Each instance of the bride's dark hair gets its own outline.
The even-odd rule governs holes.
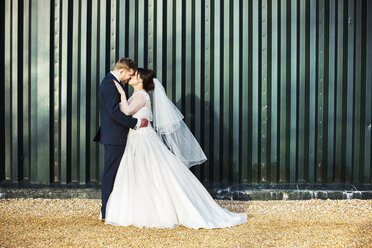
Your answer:
[[[153,90],[154,88],[154,84],[153,80],[156,76],[155,72],[151,70],[142,68],[138,68],[138,74],[143,81],[143,87],[147,92]]]

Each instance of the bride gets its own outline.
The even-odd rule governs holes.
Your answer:
[[[112,192],[107,202],[105,224],[128,226],[166,228],[171,228],[181,225],[192,229],[207,228],[221,228],[235,226],[247,222],[247,213],[233,213],[218,205],[199,181],[189,169],[193,165],[203,163],[206,159],[205,155],[194,137],[183,121],[183,116],[168,98],[162,85],[155,77],[155,72],[140,67],[128,83],[134,88],[134,93],[128,100],[123,89],[118,83],[114,82],[121,96],[120,110],[127,115],[132,115],[136,118],[145,118],[153,122],[154,128],[149,123],[148,127],[129,131],[126,148],[118,169]],[[153,112],[152,114],[150,97],[147,92],[153,90]]]

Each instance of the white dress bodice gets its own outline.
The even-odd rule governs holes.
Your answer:
[[[135,109],[139,109],[132,116],[133,118],[142,119],[144,118],[148,120],[148,126],[143,128],[134,129],[130,129],[128,136],[129,137],[133,135],[147,135],[150,133],[155,133],[155,131],[152,126],[151,122],[153,119],[151,104],[151,100],[149,94],[146,92],[141,90],[136,92],[128,99],[128,103]],[[137,104],[141,104],[137,106],[133,106],[133,103]],[[133,100],[137,99],[135,102]]]
[[[145,118],[149,121],[152,121],[153,116],[152,118],[151,102],[150,97],[148,93],[144,91],[137,91],[128,99],[128,103],[131,104],[131,103],[135,98],[140,96],[141,94],[143,98],[144,96],[144,101],[145,101],[144,105],[134,114],[133,113],[133,118]]]

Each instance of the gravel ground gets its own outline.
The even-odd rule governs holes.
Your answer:
[[[0,247],[372,247],[372,200],[318,200],[296,201],[217,201],[220,205],[234,212],[246,212],[248,216],[248,223],[231,228],[207,230],[205,229],[193,230],[181,226],[173,229],[166,229],[127,227],[105,225],[98,220],[100,208],[100,200],[79,199],[0,199]]]

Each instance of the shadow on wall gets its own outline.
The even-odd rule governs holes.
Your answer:
[[[193,94],[188,94],[186,97],[176,102],[176,105],[184,116],[184,121],[198,141],[208,159],[205,163],[191,167],[190,169],[201,182],[205,185],[220,185],[218,184],[227,185],[232,183],[233,173],[231,166],[230,160],[233,161],[227,156],[223,157],[223,149],[229,149],[227,144],[223,146],[223,135],[230,131],[225,126],[221,126],[220,114],[214,111],[214,107],[209,101],[203,101],[200,97]]]

